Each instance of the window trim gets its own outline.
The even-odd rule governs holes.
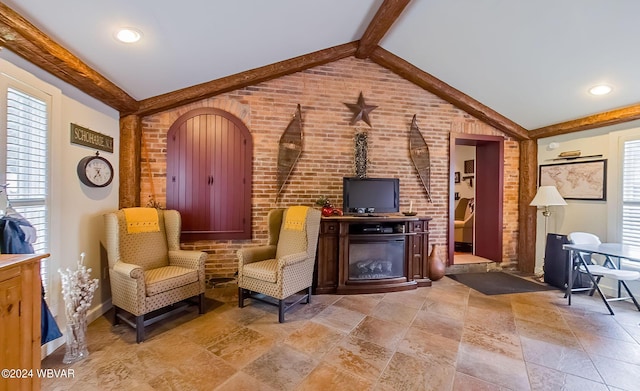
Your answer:
[[[62,98],[61,90],[42,80],[6,60],[0,58],[0,90],[4,97],[0,102],[0,128],[0,137],[6,137],[7,120],[6,115],[7,109],[6,92],[9,87],[19,90],[44,100],[48,100],[49,123],[47,144],[48,142],[47,197],[47,219],[49,228],[47,250],[51,255],[47,260],[48,280],[49,292],[59,291],[59,278],[55,272],[58,268],[60,263],[57,254],[61,253],[62,236],[60,226],[61,216],[60,197],[62,185],[60,181],[54,181],[53,178],[62,176],[61,163],[61,154],[62,142],[61,138],[55,136],[61,134]],[[49,294],[48,301],[50,308],[54,314],[58,312],[59,294]]]

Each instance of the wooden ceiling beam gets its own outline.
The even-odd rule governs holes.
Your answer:
[[[628,122],[640,119],[640,104],[636,104],[600,113],[574,120],[564,122],[532,130],[529,132],[531,139],[536,139],[550,137],[560,135],[607,126]]]
[[[123,113],[136,111],[137,101],[120,88],[90,67],[66,49],[54,41],[28,21],[3,3],[0,3],[0,43],[8,49],[64,81],[76,87],[80,90]]]
[[[370,56],[371,60],[388,69],[402,77],[439,97],[475,117],[498,129],[517,140],[525,140],[530,138],[526,129],[449,85],[380,47],[378,46],[372,52]]]
[[[367,28],[360,41],[355,57],[362,59],[367,58],[376,47],[407,6],[410,0],[385,0],[378,10]]]
[[[200,84],[139,101],[139,107],[136,115],[145,116],[211,97],[223,93],[235,90],[294,73],[352,56],[354,55],[358,45],[357,41],[310,53],[272,64],[232,75]]]

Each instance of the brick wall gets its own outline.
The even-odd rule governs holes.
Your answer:
[[[236,271],[235,251],[242,246],[263,244],[266,240],[266,213],[271,208],[299,204],[313,205],[318,196],[327,196],[337,207],[342,205],[342,176],[353,176],[354,133],[367,130],[369,145],[368,177],[400,177],[401,209],[407,209],[410,201],[420,214],[432,217],[430,241],[441,245],[441,256],[446,257],[445,248],[447,241],[449,189],[449,131],[504,136],[501,132],[479,121],[448,103],[368,60],[348,58],[291,75],[210,98],[175,109],[143,118],[142,186],[141,201],[143,205],[152,199],[165,206],[166,170],[166,132],[180,115],[199,107],[213,107],[225,110],[240,118],[251,131],[254,143],[253,168],[253,239],[249,241],[201,241],[183,244],[184,248],[207,251],[209,255],[206,271],[208,276],[231,277]],[[514,261],[516,256],[518,200],[518,142],[505,137],[504,261]],[[303,152],[277,202],[276,176],[278,141],[295,111],[297,104],[301,104],[304,136]],[[431,186],[432,202],[428,202],[425,191],[411,162],[408,147],[408,134],[414,113],[431,153]],[[353,114],[343,103],[355,103],[361,90],[367,104],[378,106],[370,115],[372,127],[361,121],[353,126],[349,125]]]

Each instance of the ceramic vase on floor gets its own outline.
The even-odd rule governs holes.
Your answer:
[[[437,245],[433,243],[431,252],[428,258],[429,262],[429,278],[434,281],[441,279],[445,274],[445,270],[446,266],[443,260],[439,256],[437,250]]]

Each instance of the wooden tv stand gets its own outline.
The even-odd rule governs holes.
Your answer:
[[[342,216],[322,217],[317,254],[313,289],[315,294],[346,294],[379,293],[415,289],[420,286],[432,286],[428,276],[428,223],[431,217],[393,215],[385,217],[366,217]],[[372,252],[371,260],[353,259],[356,251],[363,252]],[[357,274],[358,270],[363,270],[367,273]]]

